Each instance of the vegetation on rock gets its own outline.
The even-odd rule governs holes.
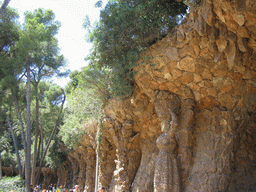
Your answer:
[[[140,53],[159,39],[166,35],[177,23],[180,19],[180,15],[186,13],[187,6],[181,2],[177,2],[176,0],[166,0],[162,1],[154,0],[149,1],[141,0],[132,1],[122,0],[118,0],[114,1],[109,1],[106,6],[101,12],[100,16],[100,20],[93,28],[88,20],[83,25],[90,30],[88,40],[94,44],[93,50],[87,58],[91,62],[91,66],[96,69],[108,68],[112,72],[110,77],[112,82],[111,89],[111,93],[116,97],[122,97],[130,94],[132,90],[133,80],[133,73],[132,69],[137,65],[138,58]]]

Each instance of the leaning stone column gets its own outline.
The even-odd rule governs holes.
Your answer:
[[[95,177],[95,173],[96,157],[95,150],[91,147],[89,146],[87,149],[87,159],[86,163],[87,161],[86,172],[86,178],[84,192],[92,192],[94,191]]]
[[[201,111],[196,114],[196,125],[195,134],[196,138],[194,158],[194,164],[190,174],[189,184],[186,190],[190,192],[203,191],[203,192],[210,191],[227,191],[228,188],[231,181],[231,170],[233,159],[234,153],[235,139],[235,135],[236,125],[233,113],[227,110],[222,110],[216,106],[210,110],[206,109]]]
[[[116,130],[113,128],[110,129],[109,132],[112,136],[114,143],[116,147],[116,159],[115,161],[116,165],[116,169],[114,172],[115,182],[116,182],[114,191],[118,192],[120,191],[125,192],[129,192],[130,190],[131,184],[139,165],[138,166],[138,162],[136,159],[141,156],[141,152],[138,150],[139,146],[135,146],[138,144],[139,134],[133,135],[132,128],[132,123],[128,121],[127,121],[123,124],[118,123],[115,127]]]

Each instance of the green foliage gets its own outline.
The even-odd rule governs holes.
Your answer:
[[[0,127],[0,153],[5,150],[6,151],[8,151],[10,147],[10,142],[11,142],[10,138],[10,134],[6,129],[5,131],[5,127]]]
[[[186,4],[188,6],[190,6],[196,8],[201,8],[202,0],[185,0],[183,1],[185,5]]]
[[[63,142],[57,137],[54,138],[54,143],[52,145],[49,149],[49,153],[47,157],[46,158],[47,165],[45,166],[49,167],[54,168],[52,169],[58,168],[63,165],[63,164],[67,159],[67,151],[65,149]]]
[[[0,153],[4,150],[6,150],[7,149],[9,145],[9,141],[7,137],[3,136],[0,136]]]
[[[40,127],[42,126],[44,134],[45,139],[47,140],[47,139],[50,135],[55,125],[57,117],[58,117],[59,113],[59,109],[64,96],[63,89],[58,85],[48,82],[42,81],[38,84],[39,94],[38,92],[39,102],[39,121]],[[35,96],[33,91],[32,97],[33,98],[31,106],[33,112],[36,110]],[[33,119],[32,125],[36,124],[35,123],[35,113],[33,113],[32,116],[32,121]],[[34,132],[34,125],[33,127],[32,126]]]
[[[97,121],[101,118],[102,114],[102,109],[105,103],[108,99],[112,97],[110,91],[111,83],[112,83],[110,79],[111,71],[107,69],[97,70],[89,66],[84,68],[82,72],[74,72],[70,74],[71,81],[66,88],[68,93],[67,98],[67,105],[65,109],[64,121],[64,125],[61,126],[59,134],[67,147],[71,148],[79,144],[82,138],[90,129],[92,121]]]
[[[25,182],[20,176],[17,176],[13,177],[3,177],[2,181],[1,179],[0,182],[0,191],[9,191],[13,190],[17,192],[21,191],[25,191],[26,190],[22,187],[24,187]]]
[[[0,22],[0,48],[1,54],[4,52],[8,51],[11,45],[13,45],[15,41],[17,41],[19,36],[18,35],[18,22],[17,24],[18,15],[15,11],[15,10],[8,7],[5,12],[5,14],[1,17]]]
[[[14,71],[16,71],[16,74],[21,72],[23,70],[22,69],[18,64],[19,61],[14,59],[15,53],[15,49],[14,51],[13,47],[18,40],[19,38],[19,32],[18,16],[16,12],[12,9],[8,7],[5,11],[5,14],[3,14],[0,20],[0,90],[4,90],[11,85],[17,84],[14,82],[16,81],[14,77],[15,76]]]
[[[38,133],[39,127],[43,129],[44,146],[45,146],[54,127],[59,114],[60,106],[64,96],[64,91],[58,86],[43,81],[54,76],[61,77],[67,75],[69,71],[62,71],[65,64],[63,55],[59,54],[58,42],[55,36],[58,32],[60,26],[59,22],[55,20],[55,14],[50,10],[37,9],[33,12],[26,12],[24,24],[21,26],[18,25],[16,12],[8,8],[4,18],[0,20],[0,105],[7,113],[18,137],[19,149],[22,149],[20,136],[21,132],[20,126],[14,106],[14,100],[12,100],[12,95],[17,98],[17,102],[23,123],[26,125],[26,108],[27,104],[26,97],[26,84],[25,65],[29,64],[31,79],[31,106],[32,138],[25,136],[27,140],[31,139],[35,141],[33,134]],[[13,150],[6,151],[3,158],[7,159],[6,162],[14,162],[14,150],[10,147]],[[3,128],[6,128],[6,117],[3,116]],[[12,146],[12,140],[9,136],[8,141]],[[36,99],[38,99],[39,107],[36,104]],[[1,136],[0,142],[3,140]]]
[[[69,95],[67,100],[68,102],[64,112],[64,124],[65,125],[61,126],[59,135],[62,136],[62,139],[67,147],[71,148],[78,145],[89,127],[87,126],[89,121],[91,120],[95,120],[97,117],[101,112],[100,100],[97,97],[97,95],[94,99],[92,93],[94,91],[90,90],[86,90],[86,91],[80,88],[77,89],[73,91],[73,95]]]
[[[101,11],[100,20],[93,30],[89,34],[88,40],[94,44],[92,52],[87,59],[91,61],[92,67],[99,68],[105,67],[110,69],[112,74],[110,79],[113,83],[111,87],[111,93],[115,96],[119,97],[127,95],[132,92],[133,75],[132,70],[137,64],[140,53],[152,44],[158,39],[167,34],[167,32],[177,24],[177,15],[185,13],[187,6],[183,3],[172,0],[152,0],[148,1],[144,0],[137,0],[133,1],[123,0],[118,0],[114,1],[109,1],[105,8]],[[86,19],[85,27],[89,25],[89,23]]]
[[[3,151],[1,154],[2,162],[2,166],[6,167],[10,167],[15,168],[16,164],[15,159],[15,154],[8,151]]]
[[[39,82],[43,78],[48,78],[57,75],[59,76],[68,75],[69,72],[61,72],[60,69],[65,66],[65,63],[63,55],[59,55],[58,40],[54,37],[58,32],[60,26],[59,22],[54,20],[56,15],[50,10],[37,9],[33,13],[28,11],[25,15],[25,20],[23,28],[20,32],[20,38],[16,45],[18,50],[17,55],[22,61],[30,64],[31,70],[32,80],[35,82]]]

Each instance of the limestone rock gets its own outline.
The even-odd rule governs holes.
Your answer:
[[[167,48],[165,53],[168,58],[175,61],[180,61],[179,53],[177,48],[173,47],[168,47],[170,48]]]
[[[102,161],[99,176],[99,185],[103,185],[108,191],[118,191],[149,192],[154,191],[154,176],[157,159],[163,152],[156,145],[157,138],[162,134],[166,124],[165,120],[157,116],[160,109],[154,105],[155,99],[160,92],[166,92],[179,98],[180,106],[175,111],[178,123],[177,129],[172,133],[173,155],[180,163],[177,169],[179,171],[181,191],[187,192],[196,191],[254,191],[256,183],[256,133],[256,85],[256,5],[256,0],[233,0],[202,0],[198,7],[191,6],[191,14],[164,38],[143,52],[136,69],[133,94],[122,100],[112,99],[107,102],[104,111],[104,127],[102,135],[102,145],[100,149],[100,157]],[[94,191],[96,132],[86,134],[81,145],[67,162],[63,169],[58,170],[59,183],[67,184],[73,182],[79,182],[84,191]],[[172,114],[168,121],[168,126],[175,118],[171,106],[177,106],[171,102],[161,105],[163,117]],[[150,65],[145,58],[150,56]]]
[[[183,70],[189,72],[195,72],[195,61],[192,57],[188,56],[187,56],[184,58],[179,62],[178,61],[177,67],[181,70]]]

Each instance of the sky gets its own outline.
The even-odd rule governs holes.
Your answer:
[[[86,36],[87,32],[82,25],[86,15],[88,15],[92,23],[99,19],[100,8],[95,8],[94,6],[97,0],[10,0],[9,7],[16,9],[20,17],[20,22],[23,23],[24,19],[24,12],[29,11],[33,11],[38,8],[51,9],[55,13],[56,19],[61,22],[61,26],[59,32],[56,36],[59,42],[60,53],[64,55],[64,56],[67,61],[67,68],[72,71],[77,70],[82,70],[80,69],[88,64],[84,59],[89,53],[90,49],[92,46],[91,44],[86,42]],[[68,80],[68,78],[64,79],[58,79],[54,81],[56,83],[62,86],[65,86]]]

